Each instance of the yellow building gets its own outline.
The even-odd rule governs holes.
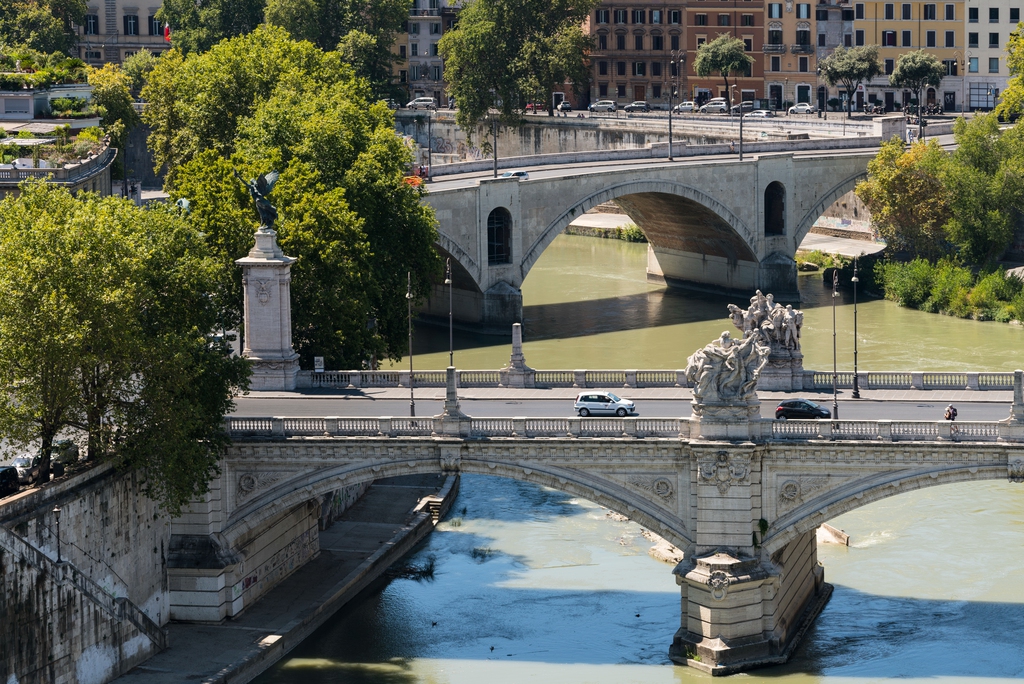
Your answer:
[[[816,84],[816,45],[818,41],[815,30],[815,23],[820,17],[822,5],[817,6],[811,2],[785,2],[770,0],[766,5],[764,60],[765,93],[773,109],[783,109],[791,103],[813,103],[813,95]]]
[[[879,45],[884,75],[863,86],[854,96],[858,108],[869,102],[883,103],[887,111],[909,104],[917,95],[891,87],[888,78],[901,54],[922,49],[935,56],[946,65],[946,76],[938,88],[928,88],[924,95],[924,103],[931,105],[940,105],[947,111],[959,111],[963,106],[965,38],[965,4],[962,0],[941,2],[918,1],[904,2],[854,2],[854,45]]]

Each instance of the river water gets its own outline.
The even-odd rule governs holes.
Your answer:
[[[351,604],[257,683],[458,684],[711,682],[709,676],[670,663],[666,652],[680,621],[679,594],[669,566],[651,558],[640,527],[588,501],[529,484],[481,476],[465,476],[453,512],[407,562],[419,566],[435,562],[432,580],[397,579]],[[987,482],[943,486],[912,492],[866,506],[830,522],[851,535],[851,547],[819,545],[819,557],[836,592],[788,664],[735,676],[734,681],[780,684],[901,682],[999,682],[1024,679],[1024,485]],[[645,246],[563,235],[541,258],[524,286],[526,362],[541,368],[677,368],[689,354],[732,325],[722,316],[727,301],[667,292],[645,283]],[[971,322],[901,309],[886,301],[873,301],[859,305],[861,369],[1011,369],[1024,363],[1019,352],[1023,331],[1003,324]],[[831,302],[816,276],[801,279],[806,367],[823,368],[831,364]],[[455,363],[464,368],[496,368],[508,360],[508,344],[460,333]],[[447,365],[447,332],[420,328],[418,368]],[[841,355],[852,365],[852,305],[844,299],[837,311]]]

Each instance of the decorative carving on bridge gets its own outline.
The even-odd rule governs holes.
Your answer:
[[[780,513],[788,511],[809,498],[815,493],[829,486],[835,480],[828,476],[798,476],[784,480],[779,487],[778,494]]]
[[[727,573],[721,570],[714,570],[708,575],[707,582],[712,598],[718,601],[724,600],[727,594],[731,579]]]
[[[721,450],[712,455],[702,457],[698,463],[699,478],[706,484],[715,484],[723,496],[732,485],[747,484],[750,471],[750,457],[736,454]]]
[[[254,471],[242,473],[238,478],[236,500],[240,502],[258,491],[269,487],[281,480],[284,474],[276,472],[265,472]]]
[[[747,420],[759,413],[759,402],[756,392],[758,377],[767,360],[770,348],[760,343],[759,335],[752,335],[740,341],[732,339],[727,330],[716,340],[687,358],[686,377],[693,389],[693,410],[695,415],[716,420]]]
[[[256,280],[256,296],[258,301],[261,306],[265,306],[269,303],[271,295],[268,285],[270,281],[266,280]]]
[[[450,452],[442,451],[440,459],[440,465],[443,472],[459,472],[461,465],[461,455],[457,452]]]
[[[1010,482],[1019,483],[1024,483],[1024,459],[1017,457],[1011,460],[1008,460],[1008,477]]]
[[[666,477],[648,477],[637,475],[632,475],[626,478],[626,482],[631,485],[646,492],[651,493],[662,499],[667,503],[671,503],[674,499],[675,491],[672,481]]]

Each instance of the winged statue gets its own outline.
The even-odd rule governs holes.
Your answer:
[[[236,170],[232,173],[246,186],[254,202],[261,221],[260,230],[266,232],[273,231],[273,226],[277,216],[277,209],[272,206],[267,198],[280,176],[280,172],[274,171],[264,174],[260,174],[257,178],[246,181]]]

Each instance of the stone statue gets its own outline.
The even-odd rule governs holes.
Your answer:
[[[746,311],[733,304],[728,305],[729,316],[735,326],[747,336],[755,332],[763,338],[764,343],[768,344],[774,353],[784,350],[800,352],[800,330],[803,320],[803,311],[794,310],[791,305],[783,306],[775,302],[772,294],[765,295],[758,289],[755,296],[751,297],[749,307]]]
[[[277,216],[277,209],[269,203],[267,196],[272,190],[280,175],[277,171],[261,174],[256,178],[246,182],[237,171],[233,171],[236,178],[246,186],[254,202],[261,221],[259,232],[273,232],[273,226]]]
[[[733,340],[727,330],[716,340],[690,356],[687,362],[686,377],[693,388],[693,402],[695,414],[703,416],[709,407],[756,406],[759,402],[756,393],[757,379],[770,354],[770,348],[762,343],[759,335],[751,334],[740,340]]]

